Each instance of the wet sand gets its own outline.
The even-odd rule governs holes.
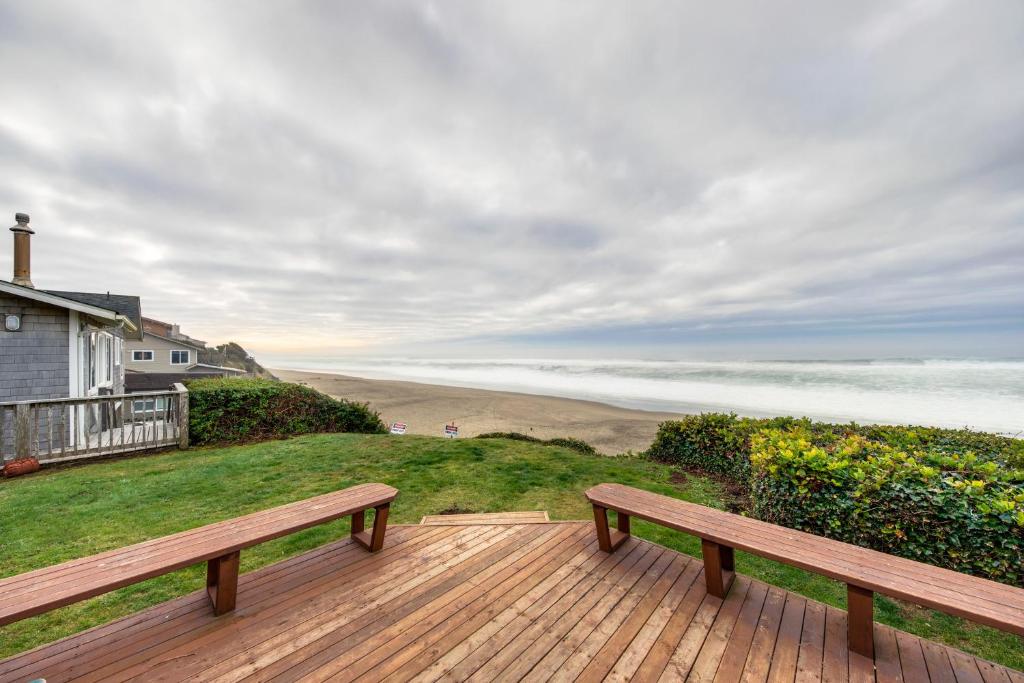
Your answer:
[[[603,453],[610,454],[645,450],[651,443],[661,421],[680,418],[680,414],[627,409],[596,402],[556,397],[388,380],[372,380],[321,372],[305,372],[271,369],[281,380],[308,385],[333,397],[369,403],[387,423],[404,422],[408,425],[408,433],[441,436],[446,423],[453,421],[458,425],[460,437],[471,437],[481,433],[497,431],[516,431],[540,438],[573,437],[583,439]]]

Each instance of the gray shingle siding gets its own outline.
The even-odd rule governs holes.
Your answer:
[[[0,293],[0,314],[18,311],[22,316],[22,330],[15,332],[8,332],[0,326],[0,402],[34,399],[67,397],[69,389],[69,366],[68,331],[69,319],[67,310]]]

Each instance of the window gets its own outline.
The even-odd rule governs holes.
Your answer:
[[[114,359],[113,355],[114,347],[114,337],[108,333],[95,331],[88,333],[85,349],[87,354],[86,373],[86,390],[93,389],[99,387],[107,387],[112,385]]]
[[[190,351],[186,350],[172,350],[170,353],[170,361],[171,365],[186,364],[190,363]]]
[[[108,334],[101,334],[99,338],[98,350],[100,362],[100,379],[99,384],[110,384],[112,381],[113,337]]]
[[[134,413],[150,413],[164,411],[166,407],[166,398],[161,397],[133,400],[132,405],[132,409]]]
[[[150,350],[132,350],[132,361],[136,362],[149,361],[154,361],[154,351]]]

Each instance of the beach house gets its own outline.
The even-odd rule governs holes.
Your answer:
[[[124,345],[126,340],[142,339],[141,304],[138,296],[104,293],[36,289],[31,277],[31,236],[35,233],[29,226],[29,215],[19,213],[11,230],[14,234],[14,270],[11,282],[0,280],[0,312],[3,322],[0,332],[0,402],[91,396],[121,393],[124,385]]]
[[[183,389],[166,387],[136,400],[126,401],[126,344],[144,339],[139,296],[107,293],[37,289],[31,273],[31,230],[28,214],[18,213],[13,227],[14,239],[13,279],[0,283],[0,464],[12,459],[60,462],[84,457],[172,445],[187,439],[181,425],[187,412],[181,407],[187,396]]]

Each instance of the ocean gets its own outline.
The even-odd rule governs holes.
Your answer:
[[[272,367],[329,372],[373,379],[392,379],[457,386],[502,390],[592,400],[630,408],[677,412],[730,411],[749,416],[793,415],[831,421],[961,427],[1020,436],[1024,435],[1024,359],[994,360],[910,359],[824,361],[701,361],[611,360],[347,358],[287,358],[267,359]]]

